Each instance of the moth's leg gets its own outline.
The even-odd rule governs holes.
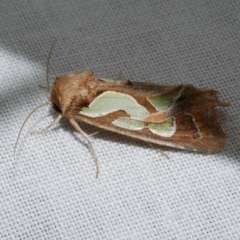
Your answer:
[[[38,131],[35,131],[30,134],[37,134],[42,133],[46,131],[50,128],[58,123],[62,117],[62,114],[60,114],[53,120],[54,121],[45,128]]]
[[[93,154],[95,160],[96,168],[96,178],[98,177],[99,173],[99,168],[98,159],[95,151],[92,145],[92,143],[89,137],[89,135],[88,135],[83,131],[75,120],[75,119],[72,118],[68,120],[70,121],[70,122],[77,132],[81,134],[86,140],[87,141],[90,148]]]
[[[160,147],[148,142],[148,144],[159,152],[165,157],[168,159],[170,159],[170,158],[166,153],[165,155],[164,151],[159,148]]]
[[[98,132],[95,132],[87,135],[90,137],[98,134]]]
[[[48,86],[38,85],[38,87],[45,89],[50,90]]]

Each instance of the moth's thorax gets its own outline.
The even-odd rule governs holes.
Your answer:
[[[83,106],[87,106],[92,100],[95,96],[95,92],[93,90],[98,84],[98,80],[94,76],[92,72],[82,72],[78,73],[71,73],[65,76],[60,76],[56,78],[51,88],[51,93],[50,100],[57,109],[59,109],[63,116],[70,118],[74,117],[79,111]]]

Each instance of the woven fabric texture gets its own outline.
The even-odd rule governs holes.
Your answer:
[[[240,134],[239,130],[240,108],[240,27],[240,1],[224,1],[220,0],[204,1],[131,0],[113,1],[107,0],[93,1],[62,0],[54,1],[23,1],[3,0],[0,4],[0,20],[1,24],[0,43],[0,125],[1,132],[0,153],[0,239],[65,239],[218,239],[231,240],[240,239]],[[146,82],[168,84],[192,84],[201,88],[208,88],[217,90],[222,101],[230,102],[233,106],[219,109],[219,116],[224,130],[228,136],[230,142],[221,152],[214,154],[206,154],[163,148],[170,160],[166,159],[155,149],[143,142],[98,129],[83,123],[79,123],[84,131],[89,134],[99,132],[91,138],[99,159],[100,169],[99,179],[95,179],[95,166],[92,154],[83,138],[72,128],[67,119],[62,119],[59,124],[44,134],[33,135],[29,134],[48,125],[57,114],[49,107],[39,109],[27,122],[22,132],[14,157],[14,145],[22,123],[32,109],[48,100],[49,92],[37,85],[46,85],[46,64],[49,50],[56,37],[57,41],[51,59],[49,75],[50,83],[59,75],[75,71],[93,70],[96,76],[115,79],[121,70],[124,79]]]

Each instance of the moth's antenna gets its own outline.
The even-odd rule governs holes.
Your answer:
[[[49,68],[51,55],[55,44],[57,40],[55,37],[54,41],[55,42],[53,42],[48,55],[47,63],[46,76],[47,87],[50,91],[49,78]]]
[[[17,144],[19,139],[24,126],[27,121],[34,112],[40,108],[49,104],[50,103],[49,101],[45,103],[38,106],[31,111],[23,123],[18,134],[16,142],[14,148],[14,155],[15,155]]]

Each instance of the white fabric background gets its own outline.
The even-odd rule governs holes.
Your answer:
[[[190,0],[170,1],[125,0],[119,1],[102,0],[74,1],[51,1],[3,0],[0,4],[0,110],[1,114],[0,123],[1,134],[0,151],[0,239],[7,239],[232,239],[240,239],[240,150],[239,146],[240,84],[240,1],[194,1]],[[93,144],[98,155],[100,163],[100,178],[95,180],[95,167],[92,155],[82,137],[73,130],[67,120],[63,120],[48,133],[31,136],[30,133],[49,124],[56,115],[49,107],[45,107],[34,114],[27,123],[20,138],[15,157],[13,155],[13,147],[22,122],[33,108],[47,100],[49,92],[37,86],[45,83],[46,62],[49,50],[55,36],[58,40],[53,53],[50,68],[50,79],[52,83],[57,75],[74,71],[93,70],[96,76],[115,78],[121,69],[124,78],[139,81],[174,84],[184,83],[219,90],[220,100],[232,102],[232,108],[219,109],[223,127],[229,138],[229,144],[222,152],[215,154],[202,154],[164,148],[170,159],[169,161],[145,143],[104,131],[93,137]],[[80,123],[83,129],[89,133],[95,132],[96,128]]]

